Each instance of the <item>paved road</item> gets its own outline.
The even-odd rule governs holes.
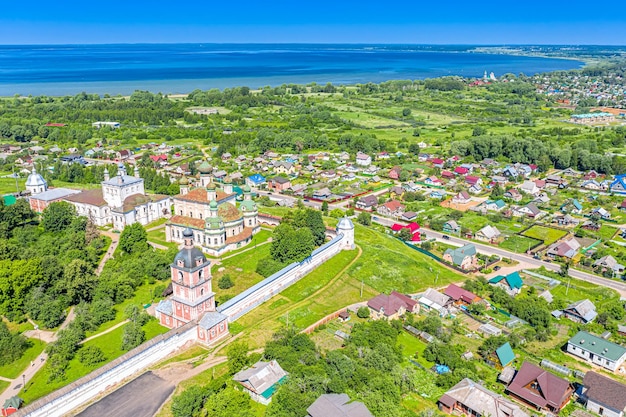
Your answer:
[[[162,404],[171,394],[175,388],[174,384],[155,375],[151,372],[147,372],[89,407],[77,415],[77,417],[98,417],[105,416],[128,417],[151,417],[155,414]]]
[[[559,271],[561,267],[557,264],[544,261],[525,254],[511,252],[494,246],[483,244],[453,236],[448,235],[449,239],[443,239],[443,233],[424,228],[422,228],[422,233],[427,235],[429,238],[433,238],[446,243],[461,246],[470,243],[474,244],[479,252],[488,255],[498,255],[502,257],[510,258],[524,264],[529,264],[537,268],[542,266],[551,271]],[[626,283],[602,277],[570,268],[568,272],[571,277],[589,282],[616,290],[622,295],[626,297]],[[373,216],[373,221],[379,224],[389,227],[397,221],[377,216]]]

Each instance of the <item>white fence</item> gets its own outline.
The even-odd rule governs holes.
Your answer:
[[[19,417],[25,416],[34,417],[57,417],[68,413],[80,406],[95,398],[106,390],[138,372],[143,370],[169,355],[190,341],[195,340],[197,335],[196,322],[194,321],[157,337],[132,350],[126,354],[97,370],[67,386],[44,397],[17,412],[12,416]]]
[[[344,234],[340,234],[313,252],[310,257],[301,262],[296,262],[291,264],[218,307],[218,311],[228,316],[230,322],[237,319],[290,286],[317,267],[341,251],[341,240]]]

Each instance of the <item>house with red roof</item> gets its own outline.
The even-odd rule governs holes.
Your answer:
[[[481,298],[475,294],[465,289],[454,284],[450,284],[443,293],[449,297],[455,304],[460,305],[468,305],[472,304],[481,300]]]
[[[375,320],[380,319],[392,320],[401,318],[406,312],[417,313],[419,312],[419,305],[418,301],[414,300],[407,296],[393,290],[389,295],[384,294],[380,294],[368,301],[367,305],[370,310],[370,317]]]
[[[478,185],[482,185],[482,180],[481,178],[476,176],[471,176],[469,175],[465,177],[465,183],[470,186]]]
[[[453,179],[455,178],[455,174],[453,172],[446,170],[445,170],[441,172],[442,179],[443,178],[449,180]]]
[[[567,405],[574,390],[569,381],[558,377],[551,373],[529,362],[524,362],[505,391],[515,398],[532,407],[538,410],[544,410],[556,414]]]
[[[397,200],[392,200],[377,207],[377,212],[384,216],[399,217],[403,214],[405,210],[405,206]]]
[[[460,166],[459,166],[455,168],[454,173],[458,175],[465,176],[469,173],[469,170],[467,168]]]
[[[433,167],[439,168],[443,168],[444,164],[445,163],[443,159],[437,158],[431,158],[430,161]]]
[[[394,179],[395,180],[399,179],[402,169],[401,167],[397,166],[395,166],[389,171],[388,176],[390,179]]]

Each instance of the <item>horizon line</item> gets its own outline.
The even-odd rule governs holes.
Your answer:
[[[407,46],[454,46],[495,47],[524,47],[535,46],[546,47],[550,46],[555,47],[599,47],[622,48],[626,47],[626,44],[604,44],[562,43],[456,43],[415,43],[393,42],[307,42],[215,42],[211,41],[207,42],[174,42],[163,41],[147,42],[144,41],[140,42],[115,42],[111,43],[101,42],[77,43],[24,43],[8,44],[0,43],[0,47],[33,46],[83,46],[106,45],[212,45],[371,45],[375,46],[384,45]]]

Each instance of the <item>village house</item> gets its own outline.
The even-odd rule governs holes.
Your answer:
[[[581,246],[574,236],[569,239],[561,242],[556,242],[549,247],[546,253],[550,258],[562,257],[572,259],[577,253]]]
[[[554,217],[553,222],[557,223],[560,226],[569,226],[576,225],[580,222],[577,219],[568,214],[564,214],[566,215],[558,215]]]
[[[455,174],[452,172],[447,170],[443,170],[441,173],[441,177],[446,180],[452,180],[455,178]]]
[[[372,160],[371,156],[361,152],[358,152],[356,156],[356,164],[358,165],[367,167],[367,166],[371,165]]]
[[[223,153],[221,157],[221,160],[225,162],[230,160],[232,158],[232,154],[227,152],[225,153]]]
[[[507,204],[501,199],[497,199],[499,200],[487,200],[484,202],[484,206],[487,211],[490,211],[499,212],[505,208]]]
[[[443,293],[449,297],[452,302],[457,305],[468,305],[472,304],[481,300],[481,298],[475,294],[465,289],[454,284],[450,284]]]
[[[291,183],[289,179],[285,177],[281,176],[277,176],[273,178],[271,178],[268,182],[268,188],[273,190],[279,192],[285,191],[291,187]]]
[[[525,206],[514,209],[513,214],[516,216],[521,217],[525,216],[530,218],[534,218],[538,216],[541,212],[541,211],[533,202],[529,203]]]
[[[368,301],[367,305],[370,310],[370,317],[375,320],[381,319],[394,320],[403,316],[405,312],[419,313],[419,303],[407,296],[394,291],[393,291],[388,295],[384,294],[380,294]]]
[[[441,186],[444,184],[443,183],[440,179],[435,176],[430,176],[424,180],[424,184],[428,186]]]
[[[527,180],[523,182],[519,188],[520,191],[533,196],[539,194],[540,190],[535,183],[535,182],[528,180]]]
[[[583,379],[583,386],[581,394],[581,399],[585,404],[587,410],[604,417],[624,417],[624,412],[626,408],[626,385],[620,383],[612,379],[592,371],[587,371]]]
[[[429,193],[429,198],[434,199],[442,199],[446,196],[445,192],[437,190],[434,190]]]
[[[404,212],[405,208],[406,207],[396,200],[392,200],[377,207],[377,212],[383,216],[400,217]]]
[[[568,199],[560,208],[559,210],[564,213],[581,214],[583,210],[583,208],[580,202],[576,199]]]
[[[465,167],[461,166],[459,166],[454,169],[454,173],[457,175],[464,176],[468,175],[470,172],[470,170]]]
[[[512,200],[516,202],[517,202],[521,201],[523,197],[521,193],[516,189],[510,189],[505,192],[503,196]]]
[[[271,398],[277,388],[286,378],[288,374],[282,368],[275,359],[269,362],[259,361],[250,367],[239,372],[233,376],[233,380],[239,382],[246,392],[250,395],[253,400],[262,404],[267,405],[271,402]]]
[[[368,195],[363,197],[362,197],[357,201],[356,206],[357,209],[366,210],[370,211],[378,204],[378,200],[376,196],[372,195]]]
[[[489,282],[491,285],[499,287],[506,291],[510,296],[514,296],[518,294],[523,286],[523,282],[519,272],[515,271],[505,276],[501,275],[495,277],[490,279]]]
[[[623,200],[621,204],[618,207],[620,211],[625,212],[626,212],[626,199],[624,200]]]
[[[482,179],[479,177],[473,176],[469,176],[469,175],[465,177],[465,184],[468,186],[482,186]]]
[[[595,261],[593,265],[594,267],[598,267],[602,269],[602,271],[612,271],[612,273],[618,275],[624,273],[624,265],[618,263],[616,259],[610,255],[607,255]]]
[[[568,341],[566,349],[568,353],[614,372],[618,370],[626,359],[626,348],[584,331],[580,331]]]
[[[597,218],[605,220],[607,220],[611,218],[611,213],[602,207],[596,207],[590,212],[590,216],[593,218]]]
[[[320,177],[325,179],[326,180],[331,180],[336,178],[337,176],[337,175],[336,171],[331,169],[332,170],[328,170],[322,171],[319,175]]]
[[[563,315],[567,318],[575,322],[585,324],[593,321],[597,316],[597,312],[594,304],[588,299],[584,299],[571,304],[563,310]]]
[[[397,180],[400,178],[400,175],[402,171],[402,168],[398,166],[397,166],[395,167],[394,167],[388,172],[388,176],[390,179]]]
[[[295,165],[293,163],[281,161],[278,161],[274,163],[273,170],[275,173],[280,174],[291,175],[295,173],[296,171]]]
[[[475,195],[479,194],[483,192],[483,188],[479,185],[477,184],[472,184],[468,189],[468,190],[471,194],[475,194]]]
[[[447,233],[458,234],[460,233],[461,229],[460,225],[454,220],[450,220],[443,224],[443,232]]]
[[[534,408],[557,414],[568,403],[573,392],[573,388],[567,380],[560,378],[549,372],[542,369],[535,365],[528,362],[524,362],[510,384],[506,389],[509,394]]]
[[[490,243],[495,243],[501,236],[501,232],[495,226],[487,225],[481,229],[475,234],[475,238],[479,240],[486,241]]]
[[[247,185],[254,188],[258,188],[266,184],[266,178],[262,175],[257,173],[247,177],[245,181]]]
[[[389,191],[391,200],[392,199],[402,199],[405,193],[405,189],[403,187],[399,186],[392,186]]]
[[[374,417],[364,404],[361,402],[355,401],[351,401],[347,394],[341,393],[343,394],[323,394],[314,401],[307,409],[308,417]]]
[[[464,270],[475,270],[478,266],[478,261],[476,247],[472,244],[467,244],[459,248],[452,249],[448,249],[444,252],[443,259],[448,262]]]
[[[323,200],[329,199],[332,195],[332,191],[327,187],[322,187],[324,188],[317,189],[313,191],[312,197],[316,199]]]
[[[404,212],[401,216],[401,220],[412,222],[416,220],[417,218],[417,213],[413,212]]]
[[[430,162],[434,168],[440,168],[440,169],[444,167],[445,162],[443,159],[439,158],[432,158],[431,157]]]
[[[444,316],[447,312],[447,307],[450,303],[450,297],[432,288],[428,288],[420,297],[418,301],[423,310],[427,311],[433,310],[438,312],[440,316]]]
[[[621,194],[626,194],[626,174],[622,174],[620,175],[616,175],[614,181],[610,184],[609,188],[612,193]]]
[[[462,191],[453,197],[452,202],[454,204],[466,204],[470,202],[471,198],[467,191]]]
[[[476,417],[528,417],[528,414],[523,411],[518,405],[506,399],[501,395],[493,392],[468,378],[464,378],[449,390],[439,399],[438,404],[439,410],[448,414],[455,414],[466,415]]]

